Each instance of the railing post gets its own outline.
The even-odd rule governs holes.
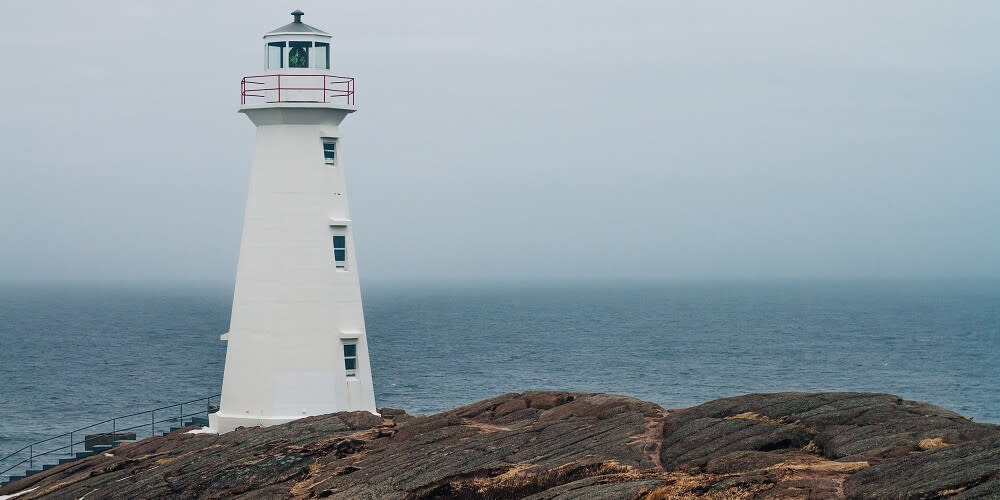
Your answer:
[[[33,469],[33,445],[29,445],[29,469]]]
[[[327,101],[327,76],[323,74],[323,95],[324,99],[323,102],[326,103]]]
[[[183,425],[184,421],[183,404],[182,402],[179,406],[180,406],[180,415],[181,425]]]
[[[117,439],[116,438],[116,418],[112,418],[112,423],[111,445],[113,447],[114,447],[114,443]]]
[[[151,410],[151,437],[155,435],[155,410]]]
[[[277,75],[277,102],[281,102],[281,74]]]
[[[73,433],[74,432],[70,432],[70,455],[74,455],[73,446],[74,446]]]

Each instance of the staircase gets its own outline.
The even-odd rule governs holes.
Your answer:
[[[194,425],[208,426],[208,414],[218,410],[218,404],[212,405],[213,400],[217,402],[220,394],[208,397],[112,418],[56,436],[32,443],[0,459],[0,487],[57,466],[108,451],[122,444],[154,436],[163,436],[180,429]]]

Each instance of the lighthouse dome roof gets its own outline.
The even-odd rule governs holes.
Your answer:
[[[301,10],[296,10],[291,13],[294,19],[293,22],[268,32],[267,35],[284,34],[312,34],[317,35],[328,36],[330,35],[326,32],[302,22],[300,17],[305,14]]]

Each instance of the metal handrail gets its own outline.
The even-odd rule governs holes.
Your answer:
[[[113,444],[118,433],[150,426],[150,436],[155,435],[156,424],[160,423],[181,421],[185,418],[203,414],[209,414],[212,409],[211,400],[220,398],[221,394],[215,395],[125,415],[121,415],[48,438],[31,443],[1,458],[0,464],[28,450],[28,458],[23,459],[0,471],[0,476],[26,463],[30,464],[29,469],[34,466],[34,462],[37,458],[68,449],[71,456],[75,446],[82,445],[86,446],[86,434],[81,441],[74,441],[74,435],[78,435],[82,431],[106,424],[111,423],[111,440]],[[38,445],[69,436],[69,444],[40,453],[35,453],[34,448]],[[150,422],[123,428],[117,428],[117,421],[139,416],[149,414]],[[172,415],[164,419],[156,420],[156,412],[165,410],[178,407],[180,415]],[[184,405],[189,405],[205,401],[205,408],[196,412],[184,414]]]
[[[333,99],[344,98],[347,105],[354,105],[354,77],[348,77],[324,74],[270,74],[266,75],[251,75],[243,77],[241,81],[241,104],[246,104],[248,97],[266,98],[267,96],[258,92],[272,91],[276,93],[274,102],[299,102],[282,99],[281,91],[311,91],[322,92],[322,101],[314,101],[326,103]],[[288,79],[303,78],[322,78],[322,86],[294,86],[282,85],[282,78]],[[275,81],[269,87],[259,87],[269,84],[259,79],[266,79]],[[256,86],[248,89],[247,85]]]

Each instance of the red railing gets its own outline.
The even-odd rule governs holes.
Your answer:
[[[247,104],[248,98],[263,98],[267,102],[311,102],[332,103],[341,102],[350,105],[354,105],[354,78],[321,74],[272,74],[268,75],[256,75],[244,77],[241,82],[241,104]]]

